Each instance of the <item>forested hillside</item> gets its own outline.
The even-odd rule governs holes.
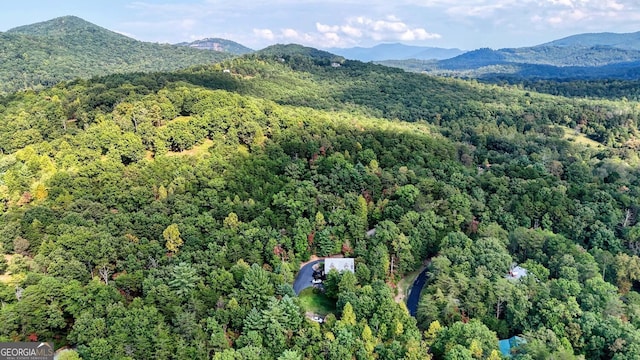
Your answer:
[[[202,50],[210,50],[214,51],[227,52],[234,55],[242,55],[255,51],[242,45],[236,42],[224,39],[218,38],[208,38],[190,42],[186,42],[175,44],[181,46],[185,46]]]
[[[485,48],[467,52],[453,58],[444,60],[438,62],[438,68],[452,70],[467,70],[489,65],[514,64],[529,64],[559,66],[586,67],[594,67],[640,60],[640,51],[601,45],[589,46],[562,46],[544,45],[532,47],[512,48],[494,50]]]
[[[618,33],[604,32],[602,33],[591,33],[577,34],[543,44],[543,46],[581,46],[585,47],[594,46],[606,46],[623,49],[636,50],[640,50],[640,32],[628,33]]]
[[[71,80],[77,78],[88,78],[94,76],[137,71],[159,71],[180,69],[199,64],[213,63],[232,56],[218,51],[204,52],[188,47],[150,43],[135,40],[100,27],[73,16],[67,16],[40,23],[19,27],[0,34],[0,94],[25,89],[41,89],[64,80]]]
[[[637,121],[640,110],[638,102],[557,97],[521,89],[405,73],[396,69],[350,61],[301,46],[279,46],[222,63],[173,72],[125,74],[62,83],[43,91],[14,93],[0,98],[0,238],[4,260],[0,256],[0,341],[48,340],[73,347],[85,359],[500,359],[498,339],[520,334],[526,341],[514,359],[584,358],[634,359],[640,357],[640,297],[636,291],[640,274],[640,242]],[[323,297],[336,307],[321,325],[308,319],[305,306],[291,286],[300,264],[311,257],[337,254],[355,257],[355,274],[330,272]],[[429,278],[415,319],[394,299],[397,282],[429,260]],[[520,281],[506,278],[515,263],[529,271]]]

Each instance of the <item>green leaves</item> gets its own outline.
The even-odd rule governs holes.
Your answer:
[[[182,262],[172,268],[172,278],[168,281],[169,286],[173,289],[178,296],[183,298],[188,297],[193,290],[200,283],[200,278],[195,270],[189,263]]]

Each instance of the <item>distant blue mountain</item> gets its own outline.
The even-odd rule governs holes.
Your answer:
[[[471,51],[450,59],[440,60],[437,64],[437,68],[452,70],[467,70],[492,65],[497,65],[509,63],[548,65],[561,67],[566,66],[591,67],[630,62],[640,60],[640,51],[623,49],[609,46],[596,45],[588,47],[576,46],[554,46],[540,45],[540,46],[494,50],[486,48]]]
[[[615,33],[606,32],[602,33],[589,33],[574,35],[547,43],[540,46],[577,46],[581,47],[604,46],[608,46],[621,49],[634,50],[640,50],[640,32],[628,33]]]
[[[460,73],[469,76],[483,77],[504,75],[510,77],[517,76],[531,78],[633,78],[639,73],[636,69],[640,63],[640,32],[624,34],[605,33],[593,34],[579,34],[532,47],[512,48],[494,50],[490,49],[481,49],[468,52],[453,58],[440,61],[431,65],[427,71]]]
[[[494,49],[484,48],[466,52],[454,57],[437,61],[425,62],[406,61],[385,62],[385,64],[402,68],[406,70],[458,76],[485,78],[498,78],[503,77],[518,78],[566,79],[570,78],[591,79],[599,78],[638,79],[640,72],[640,32],[621,34],[611,33],[579,34],[536,46],[517,48]]]
[[[348,59],[366,62],[373,61],[396,60],[418,59],[419,60],[439,60],[452,58],[465,52],[459,49],[450,49],[433,47],[413,46],[396,43],[388,43],[386,44],[380,44],[370,48],[359,47],[347,48],[331,48],[326,50],[330,52],[344,57]]]

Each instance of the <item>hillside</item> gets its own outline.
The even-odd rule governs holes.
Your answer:
[[[0,93],[24,89],[37,89],[55,84],[61,81],[107,74],[140,71],[162,71],[183,68],[193,65],[213,63],[231,56],[227,54],[218,52],[202,52],[192,48],[141,42],[113,32],[72,16],[67,16],[40,23],[19,27],[0,34]]]
[[[374,61],[397,60],[406,60],[410,59],[423,60],[430,60],[434,59],[439,60],[451,58],[461,54],[465,51],[458,49],[449,49],[432,47],[412,46],[396,43],[392,44],[381,44],[368,48],[361,47],[345,48],[334,48],[328,49],[329,52],[340,55],[351,60],[357,60],[365,62]]]
[[[580,47],[607,46],[629,50],[640,50],[640,32],[628,33],[591,33],[579,34],[560,39],[543,44],[540,46],[575,46]]]
[[[345,59],[343,57],[329,52],[309,47],[296,44],[275,44],[255,52],[255,55],[283,62],[290,60],[290,63],[294,64],[303,63],[312,63],[329,65],[332,62],[342,63]]]
[[[41,37],[64,38],[74,38],[78,41],[81,41],[80,36],[89,33],[93,33],[97,36],[103,39],[112,39],[116,38],[125,39],[129,39],[125,36],[100,27],[75,16],[63,16],[46,21],[32,24],[25,25],[13,28],[6,32]]]
[[[489,65],[500,65],[510,63],[557,66],[594,67],[636,61],[640,60],[640,51],[627,50],[598,45],[588,47],[566,46],[541,46],[498,50],[482,49],[471,51],[453,58],[440,61],[437,66],[443,69],[455,70],[476,68]]]
[[[175,44],[181,46],[185,46],[197,49],[204,50],[208,50],[229,53],[235,55],[242,55],[255,51],[238,43],[233,41],[219,38],[208,38],[204,39],[198,40],[191,42],[186,42]]]
[[[632,101],[591,100],[547,95],[518,88],[407,73],[397,69],[342,59],[326,52],[295,45],[278,45],[233,60],[171,72],[115,74],[86,80],[79,79],[37,92],[14,93],[0,99],[0,256],[0,301],[0,341],[36,339],[74,347],[84,359],[384,359],[499,359],[498,339],[519,335],[528,341],[514,358],[638,358],[640,254],[640,212],[639,104]],[[332,311],[320,324],[305,316],[308,309],[291,287],[300,264],[314,255],[355,257],[355,273],[329,273],[322,299]],[[393,300],[395,283],[429,259],[428,278],[415,318]],[[506,277],[516,263],[529,273],[519,281]]]

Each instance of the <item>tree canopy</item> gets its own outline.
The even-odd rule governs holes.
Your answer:
[[[346,359],[497,358],[497,339],[520,335],[528,341],[513,355],[524,359],[550,357],[633,358],[638,356],[639,259],[637,121],[639,105],[632,101],[565,98],[513,88],[410,74],[376,65],[345,61],[338,67],[328,58],[296,48],[291,54],[283,47],[214,65],[200,66],[177,72],[121,74],[64,83],[43,90],[14,93],[0,98],[0,235],[2,257],[0,291],[0,340],[47,340],[75,347],[80,357],[90,359]],[[355,273],[328,273],[325,296],[336,308],[321,324],[311,321],[291,285],[296,271],[311,255],[355,257]],[[394,301],[399,280],[426,264],[429,276],[414,320],[403,303]],[[517,263],[528,275],[514,280],[508,275]]]

